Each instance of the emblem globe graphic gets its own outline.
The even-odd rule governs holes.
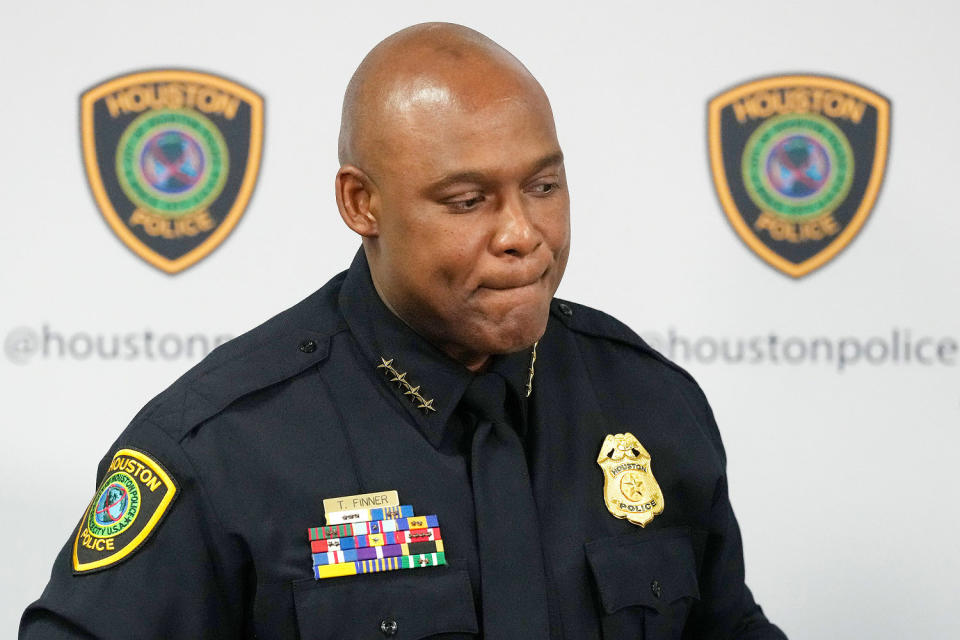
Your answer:
[[[200,113],[182,109],[158,109],[145,112],[131,122],[122,135],[117,147],[116,168],[119,185],[133,205],[155,215],[177,218],[201,211],[216,201],[224,189],[229,171],[229,152],[225,139],[215,124]]]
[[[770,150],[767,161],[766,172],[772,186],[781,194],[789,198],[805,198],[815,194],[823,188],[830,176],[831,167],[828,152],[815,138],[805,135],[791,135],[780,141]]]
[[[108,526],[113,524],[120,520],[126,513],[129,502],[129,495],[127,489],[120,482],[113,482],[102,491],[95,508],[95,519],[97,523],[102,526]]]
[[[813,219],[835,211],[848,195],[852,186],[854,171],[854,155],[847,137],[838,126],[822,116],[807,113],[775,116],[763,123],[750,136],[743,151],[741,170],[747,194],[760,210],[794,222]]]
[[[176,130],[167,130],[159,133],[151,138],[145,145],[141,154],[140,163],[143,176],[152,187],[165,194],[180,194],[193,188],[200,180],[203,174],[205,160],[202,148],[194,138],[185,132]]]

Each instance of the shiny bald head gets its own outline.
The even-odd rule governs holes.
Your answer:
[[[541,86],[525,66],[508,51],[486,36],[465,26],[449,23],[433,22],[411,26],[388,37],[375,46],[361,62],[348,84],[344,98],[338,149],[340,163],[358,166],[375,173],[381,156],[390,154],[384,150],[396,146],[390,134],[403,131],[408,122],[406,115],[417,109],[438,109],[451,106],[469,110],[478,108],[488,99],[505,97],[512,93],[531,93],[549,107],[549,102]]]
[[[542,87],[516,58],[485,36],[459,25],[432,23],[410,27],[384,40],[367,55],[352,78],[345,95],[339,145],[340,166],[335,183],[338,208],[345,223],[361,236],[375,288],[386,305],[421,336],[472,370],[484,368],[491,355],[527,349],[545,332],[551,300],[565,268],[569,246],[569,202],[561,153],[550,106]]]

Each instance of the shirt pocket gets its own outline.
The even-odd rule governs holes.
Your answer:
[[[464,569],[433,568],[396,571],[316,580],[310,579],[294,581],[293,586],[297,623],[301,640],[350,639],[375,639],[414,640],[424,638],[467,638],[479,633],[472,591],[468,574]]]
[[[664,640],[681,638],[685,621],[693,601],[699,597],[695,558],[689,528],[666,528],[652,531],[598,539],[585,544],[586,557],[594,580],[602,609],[601,624],[604,640],[636,639]]]

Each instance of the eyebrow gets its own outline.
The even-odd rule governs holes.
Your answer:
[[[489,175],[481,171],[470,170],[447,175],[432,183],[427,187],[426,191],[435,193],[453,185],[464,183],[470,183],[485,184],[490,182]],[[541,158],[533,163],[528,173],[534,174],[547,167],[562,163],[564,157],[562,151],[557,151]]]

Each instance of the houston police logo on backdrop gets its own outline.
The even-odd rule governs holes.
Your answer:
[[[111,228],[124,243],[148,263],[168,273],[178,273],[211,253],[235,227],[250,200],[258,173],[262,148],[264,113],[262,98],[246,87],[211,74],[182,70],[156,70],[132,73],[112,79],[90,89],[81,98],[81,127],[83,154],[87,175],[95,200]]]
[[[886,98],[864,87],[834,78],[804,75],[789,75],[765,78],[741,84],[713,98],[708,105],[708,131],[710,160],[715,186],[726,215],[740,238],[766,262],[790,276],[801,277],[826,264],[851,242],[863,226],[875,202],[884,175],[890,130],[890,105]]]

